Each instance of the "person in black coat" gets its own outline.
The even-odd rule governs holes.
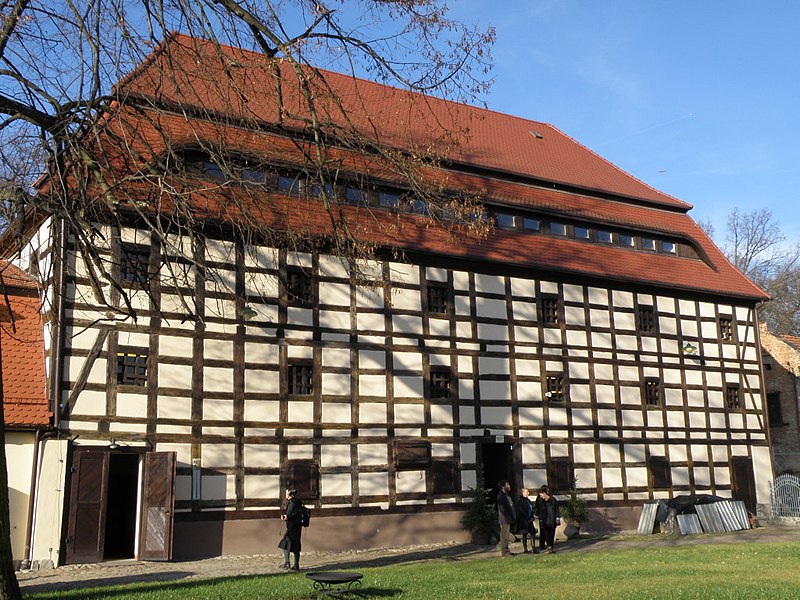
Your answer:
[[[521,536],[522,540],[524,553],[530,553],[534,547],[534,539],[536,530],[533,524],[533,506],[529,498],[529,492],[528,488],[522,488],[521,493],[516,505],[516,514],[517,518],[516,527],[516,534]],[[529,535],[531,540],[531,548],[529,551],[527,543]]]
[[[296,491],[293,489],[286,489],[286,495],[287,505],[284,513],[281,518],[286,524],[286,531],[278,546],[283,549],[285,559],[282,567],[288,569],[295,570],[299,570],[299,560],[301,548],[302,519],[301,510],[302,503],[296,498]],[[294,565],[290,567],[290,553],[294,554]]]
[[[556,528],[560,523],[560,518],[558,502],[555,496],[551,495],[548,485],[542,485],[534,506],[534,513],[539,518],[540,528],[539,532],[540,544],[540,551],[553,552],[553,548]]]

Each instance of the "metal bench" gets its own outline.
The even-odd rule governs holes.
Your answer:
[[[326,596],[346,597],[351,594],[356,594],[360,595],[361,580],[363,576],[361,573],[342,571],[320,571],[307,573],[306,577],[312,581],[314,590],[319,594]]]

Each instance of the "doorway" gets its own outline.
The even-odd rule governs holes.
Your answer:
[[[139,454],[121,454],[111,453],[109,462],[108,485],[105,522],[105,534],[103,560],[109,560],[133,558],[135,551],[137,495],[139,479]]]
[[[508,480],[512,486],[512,499],[515,493],[514,462],[513,444],[505,443],[485,443],[481,444],[481,457],[483,481],[485,486],[490,492],[489,499],[492,505],[496,505],[499,482],[504,479]]]

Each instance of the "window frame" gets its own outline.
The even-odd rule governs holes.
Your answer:
[[[428,312],[437,315],[450,315],[452,312],[453,300],[450,286],[444,282],[432,282],[428,281],[426,285],[427,303]],[[436,310],[439,308],[443,308],[443,310]],[[442,297],[435,297],[440,295]]]
[[[666,457],[658,456],[650,456],[648,460],[648,470],[653,490],[672,489],[673,485],[670,461]]]
[[[286,268],[286,275],[284,283],[287,305],[295,307],[311,307],[316,304],[317,292],[316,279],[305,269],[300,267],[292,266]]]
[[[306,359],[295,359],[288,362],[286,371],[287,391],[287,396],[300,397],[309,397],[314,395],[315,389],[315,371],[313,361]]]
[[[302,500],[315,500],[319,497],[320,483],[320,471],[319,466],[315,461],[308,459],[294,459],[287,461],[284,473],[284,482],[287,489],[295,489],[297,494],[296,497]]]
[[[552,493],[556,494],[568,492],[575,483],[574,464],[570,458],[566,457],[551,457],[547,464],[546,470],[547,474],[547,481]]]
[[[732,315],[719,315],[717,321],[719,339],[723,341],[731,342],[735,341],[735,329]]]
[[[130,286],[139,286],[144,287],[149,283],[151,272],[150,266],[151,254],[152,249],[150,245],[127,242],[121,242],[120,247],[119,274],[119,280],[123,285]]]
[[[544,396],[549,403],[565,403],[567,399],[567,393],[568,383],[564,373],[557,373],[549,372],[545,374],[544,385],[545,391]]]
[[[539,317],[539,322],[548,325],[559,325],[563,322],[561,297],[556,294],[541,294],[538,299]]]
[[[121,346],[117,348],[116,371],[116,379],[117,385],[131,386],[136,387],[146,387],[148,382],[148,371],[149,349],[141,347],[133,347]],[[131,368],[135,370],[143,369],[143,373],[136,373],[130,374],[126,371]],[[132,361],[126,360],[132,357]]]
[[[429,398],[433,400],[448,400],[453,399],[455,395],[454,384],[454,379],[452,371],[449,367],[437,366],[433,366],[429,367],[428,384]]]
[[[657,334],[657,329],[658,317],[654,306],[646,305],[638,305],[636,311],[636,328],[639,333],[648,334]]]
[[[785,423],[782,415],[781,398],[780,392],[768,392],[766,395],[766,405],[768,416],[768,423],[770,427],[777,427],[785,425]],[[773,410],[774,406],[777,410]]]
[[[643,379],[642,390],[642,401],[645,408],[652,409],[662,408],[663,404],[663,387],[661,379],[656,377],[647,377]]]
[[[742,390],[740,385],[737,383],[726,383],[724,392],[725,394],[725,407],[728,412],[743,412]]]

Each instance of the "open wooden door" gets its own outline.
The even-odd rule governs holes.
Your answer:
[[[139,541],[139,559],[144,560],[172,560],[172,534],[173,530],[176,462],[176,452],[149,452],[144,455],[143,483],[142,492],[141,521]]]
[[[73,457],[65,560],[68,564],[97,562],[102,560],[104,547],[106,507],[109,464],[109,452],[102,450],[76,449]]]

